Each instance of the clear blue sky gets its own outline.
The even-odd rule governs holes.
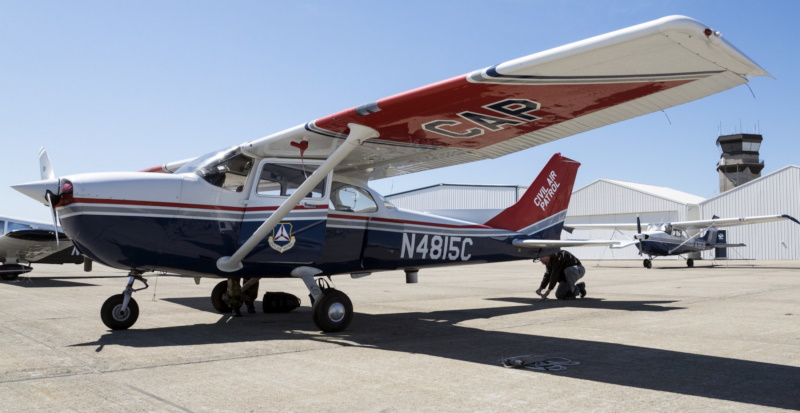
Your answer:
[[[48,221],[48,210],[8,186],[39,179],[37,151],[46,146],[57,175],[104,171],[131,171],[190,157],[255,139],[347,108],[504,61],[668,15],[682,13],[714,28],[778,79],[756,78],[750,84],[756,99],[745,86],[678,107],[660,112],[574,136],[502,158],[378,181],[372,187],[385,194],[443,182],[528,185],[552,153],[558,152],[582,162],[576,188],[602,178],[665,186],[708,198],[718,192],[716,135],[759,129],[765,138],[761,152],[766,174],[789,164],[800,164],[797,103],[800,92],[797,18],[800,14],[800,1],[577,1],[496,0],[491,2],[416,0],[397,2],[357,1],[25,1],[0,1],[0,140],[4,157],[0,177],[0,214]]]

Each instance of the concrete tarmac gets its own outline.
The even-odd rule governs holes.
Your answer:
[[[196,286],[192,278],[149,274],[150,288],[133,294],[140,307],[139,321],[128,331],[111,331],[100,321],[100,306],[110,296],[121,292],[126,282],[125,272],[96,265],[92,273],[82,273],[82,266],[36,265],[29,278],[0,283],[0,412],[378,412],[521,411],[664,412],[775,411],[800,409],[800,261],[735,261],[712,267],[709,261],[697,261],[695,268],[686,268],[682,260],[656,260],[649,271],[638,261],[586,262],[588,297],[572,301],[540,300],[534,294],[544,268],[529,261],[420,270],[419,284],[406,284],[403,271],[380,273],[361,279],[337,276],[332,281],[352,299],[356,312],[350,327],[342,333],[322,334],[314,327],[306,287],[297,279],[261,280],[261,291],[287,291],[300,297],[304,305],[289,314],[266,314],[260,311],[237,319],[215,312],[208,296],[218,280],[204,279]],[[559,371],[503,368],[500,360],[517,356],[567,359],[580,363]]]

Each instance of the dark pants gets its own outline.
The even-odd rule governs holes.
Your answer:
[[[563,299],[574,298],[579,295],[580,291],[576,285],[578,280],[580,280],[585,274],[585,268],[581,265],[564,268],[564,273],[566,281],[564,282],[559,282],[555,292],[555,297],[558,299]]]

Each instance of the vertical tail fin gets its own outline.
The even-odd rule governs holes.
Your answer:
[[[558,153],[553,156],[517,203],[504,210],[484,224],[496,228],[511,230],[529,235],[534,235],[544,231],[538,238],[551,239],[559,239],[577,172],[580,163],[565,157]]]

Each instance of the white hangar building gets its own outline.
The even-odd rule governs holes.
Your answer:
[[[643,223],[694,220],[700,219],[699,205],[704,198],[668,188],[606,179],[600,179],[573,191],[567,213],[566,224],[587,224],[614,223],[635,224],[637,215]],[[583,247],[565,248],[581,259],[639,259],[638,250],[635,246],[619,249],[613,249],[605,247]],[[562,239],[572,238],[581,239],[610,239],[629,240],[635,235],[635,231],[595,230],[586,230],[576,229],[572,234],[562,233]],[[664,257],[670,259],[680,257]]]
[[[384,197],[397,207],[460,219],[464,220],[486,222],[507,207],[514,204],[526,190],[526,186],[500,185],[446,184],[439,184],[389,195]]]
[[[668,188],[606,179],[600,179],[573,191],[566,220],[566,224],[591,223],[635,223],[637,215],[643,223],[708,219],[713,216],[730,217],[784,214],[800,219],[800,167],[791,165],[708,199]],[[524,193],[525,187],[501,185],[468,185],[441,184],[391,195],[385,197],[399,207],[462,219],[478,215],[484,222],[515,202]],[[768,260],[800,260],[800,225],[787,221],[724,228],[727,232],[727,243],[746,243],[746,247],[731,248],[727,250],[729,259]],[[612,249],[605,247],[577,247],[568,249],[581,259],[641,259],[635,246],[621,249]],[[628,239],[633,236],[633,231],[593,230],[576,230],[571,234],[563,233],[561,238],[598,239]],[[714,259],[714,250],[699,254],[693,258]],[[657,259],[683,259],[679,257],[660,257]]]
[[[800,220],[800,166],[790,165],[708,199],[700,203],[700,213],[703,218],[714,216],[729,217],[787,214]],[[779,260],[800,260],[800,225],[787,221],[776,222],[725,228],[728,243],[745,243],[746,247],[728,248],[728,259]],[[714,250],[702,252],[703,259],[713,259]]]

